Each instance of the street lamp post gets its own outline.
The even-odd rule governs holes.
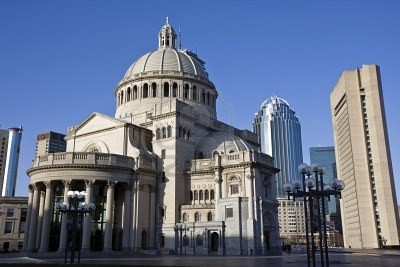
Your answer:
[[[81,221],[80,237],[82,238],[82,217],[94,211],[95,207],[94,203],[88,203],[82,202],[87,194],[85,191],[68,191],[67,195],[68,197],[68,202],[63,202],[57,203],[57,209],[61,212],[63,217],[68,216],[62,219],[65,219],[72,216],[72,225],[70,225],[72,237],[71,238],[71,254],[70,263],[73,264],[75,255],[76,243],[76,239],[78,218],[80,215]],[[65,264],[67,263],[68,245],[68,237],[67,240],[67,244],[65,248]],[[77,247],[79,248],[78,253],[78,265],[80,262],[80,252],[81,244]],[[69,228],[67,224],[67,229]],[[68,235],[69,231],[67,230]]]
[[[324,266],[324,260],[327,266],[329,266],[329,262],[326,227],[325,208],[325,198],[330,198],[330,196],[341,197],[341,192],[345,186],[344,182],[337,179],[329,185],[328,184],[324,185],[323,175],[326,171],[324,167],[316,163],[314,163],[309,166],[303,163],[299,165],[299,170],[302,175],[302,179],[296,179],[290,182],[285,183],[283,186],[288,196],[288,200],[291,196],[294,202],[298,198],[303,198],[304,203],[306,226],[307,254],[307,258],[308,266],[310,266],[310,257],[309,252],[311,252],[313,267],[316,267],[315,256],[314,233],[314,213],[313,211],[314,207],[313,200],[317,200],[318,212],[318,218],[319,241],[321,261],[321,266]],[[310,217],[311,239],[311,250],[309,247],[310,245],[308,229],[308,216]],[[321,216],[320,203],[320,199],[322,199],[322,214]],[[325,255],[325,261],[324,258],[323,245],[322,245],[324,239]],[[310,210],[308,214],[307,209],[307,199],[308,201]],[[311,177],[314,171],[315,178]],[[322,226],[324,230],[324,234],[322,234]]]

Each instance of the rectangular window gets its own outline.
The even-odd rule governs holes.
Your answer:
[[[23,242],[18,242],[18,250],[21,250],[23,247]]]
[[[166,151],[167,150],[163,149],[161,151],[161,158],[164,159],[166,158]]]
[[[237,184],[233,184],[235,185],[231,185],[231,194],[239,194],[239,185]]]
[[[11,233],[12,231],[13,222],[7,222],[5,223],[4,234]]]
[[[27,221],[20,221],[19,229],[19,233],[24,233],[25,232],[26,222]]]
[[[7,209],[7,217],[13,217],[14,215],[14,209]]]
[[[226,218],[233,218],[233,208],[226,208]]]

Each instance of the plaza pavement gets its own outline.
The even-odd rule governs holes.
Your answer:
[[[105,264],[139,266],[182,266],[204,267],[208,266],[217,267],[276,266],[307,266],[307,258],[305,254],[293,254],[289,255],[285,253],[280,256],[197,256],[189,255],[185,256],[169,255],[148,255],[134,254],[130,252],[112,252],[108,253],[98,252],[93,252],[81,256],[81,264],[94,264],[98,265]],[[338,249],[330,249],[330,266],[372,266],[376,267],[383,266],[400,266],[400,250],[374,250]],[[16,265],[24,263],[64,263],[64,254],[50,253],[10,253],[8,254],[0,254],[0,264],[14,264]],[[317,266],[320,266],[319,257],[317,253],[316,258]],[[77,263],[77,254],[74,262]]]

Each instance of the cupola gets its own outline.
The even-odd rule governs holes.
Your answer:
[[[174,30],[168,21],[168,16],[166,19],[166,23],[162,28],[159,33],[159,49],[166,48],[170,48],[175,49],[176,39],[177,36]]]

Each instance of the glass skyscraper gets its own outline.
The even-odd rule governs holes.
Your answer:
[[[302,154],[301,128],[299,120],[294,111],[284,99],[274,96],[264,101],[261,106],[259,111],[255,115],[253,126],[254,133],[257,133],[262,152],[275,158],[275,167],[279,168],[280,172],[276,174],[277,186],[277,196],[286,196],[286,192],[284,192],[283,187],[284,183],[294,179],[299,178],[298,165],[302,163],[303,159]]]
[[[336,165],[335,150],[334,146],[330,146],[326,147],[310,147],[310,163],[318,163],[322,165],[326,168],[326,172],[323,177],[324,177],[324,184],[329,184],[337,178]],[[328,213],[336,212],[336,202],[334,198],[332,198],[328,205],[329,210]]]
[[[2,188],[2,192],[1,196],[5,196],[9,197],[15,195],[15,191],[17,175],[19,157],[20,149],[20,145],[22,134],[22,127],[19,128],[15,127],[13,128],[9,128],[8,134],[8,138],[7,149],[3,151],[6,157],[4,168],[4,172],[1,173]],[[5,143],[6,138],[4,138]]]

